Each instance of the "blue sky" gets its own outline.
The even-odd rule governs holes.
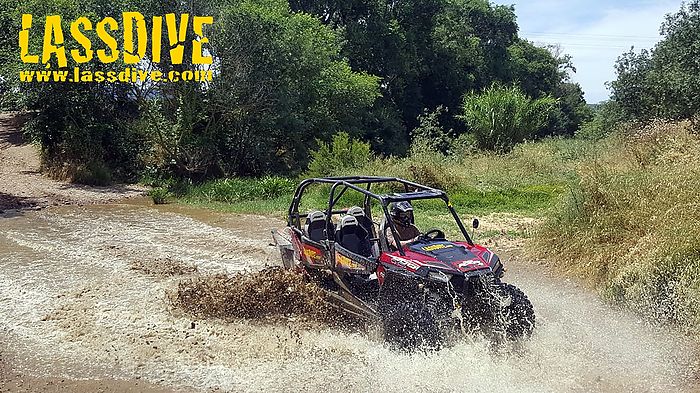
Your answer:
[[[495,4],[515,5],[521,36],[538,44],[558,44],[563,52],[571,55],[577,71],[571,78],[582,85],[588,103],[595,103],[607,99],[609,94],[604,82],[616,79],[613,66],[618,56],[634,46],[636,51],[643,48],[651,48],[660,40],[659,29],[665,15],[678,10],[681,4],[681,0],[667,1],[631,1],[579,0],[567,1],[545,0],[495,0]]]

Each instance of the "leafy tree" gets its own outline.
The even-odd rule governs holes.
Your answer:
[[[555,87],[552,93],[557,102],[550,112],[546,127],[539,131],[536,136],[541,137],[557,135],[568,136],[573,136],[580,129],[581,125],[591,120],[593,116],[593,111],[585,101],[583,91],[578,83],[566,82],[560,82]]]
[[[460,117],[468,126],[478,148],[500,152],[510,151],[514,145],[534,137],[540,129],[545,126],[548,113],[556,102],[552,97],[546,97],[531,99],[516,87],[504,87],[493,85],[480,94],[472,94],[465,97],[463,106],[464,114]]]
[[[132,86],[124,83],[70,83],[58,82],[38,83],[19,83],[17,74],[19,70],[45,70],[45,64],[21,64],[16,46],[22,13],[30,13],[34,15],[30,41],[30,53],[40,53],[46,15],[62,15],[62,30],[69,33],[71,21],[81,16],[87,16],[92,20],[99,20],[106,16],[119,15],[125,6],[121,1],[114,1],[107,4],[98,1],[78,3],[57,0],[45,1],[32,0],[13,4],[8,12],[15,23],[11,30],[13,47],[12,55],[3,67],[10,90],[19,91],[20,105],[24,108],[35,111],[35,115],[25,128],[30,137],[41,144],[44,168],[58,176],[65,177],[81,182],[104,183],[113,177],[120,179],[133,179],[140,168],[139,159],[143,147],[142,138],[134,129],[133,125],[139,114],[131,95]],[[125,65],[120,60],[111,64],[92,62],[80,65],[81,69],[95,71],[120,71]],[[93,31],[87,33],[93,43],[93,50],[104,49]],[[79,46],[73,40],[65,40],[66,54]],[[48,62],[51,70],[60,69],[57,60],[55,55]],[[71,56],[67,55],[68,66],[63,70],[71,70],[76,65]]]
[[[667,15],[661,27],[661,33],[664,37],[651,51],[643,50],[639,53],[634,52],[634,48],[620,57],[616,64],[617,79],[610,84],[612,91],[612,98],[617,104],[626,119],[645,121],[657,117],[672,119],[696,119],[700,110],[700,46],[700,0],[693,0],[682,5],[678,12]]]
[[[287,172],[307,164],[309,148],[317,138],[325,140],[341,130],[360,137],[363,132],[361,118],[379,94],[377,78],[363,72],[353,72],[345,61],[339,57],[340,44],[333,31],[308,14],[289,12],[286,1],[258,2],[249,1],[223,7],[218,16],[219,21],[211,36],[213,54],[219,61],[219,73],[207,93],[211,110],[210,118],[216,122],[219,152],[223,169],[230,174],[246,174],[264,172]]]
[[[486,88],[494,82],[517,85],[528,95],[536,98],[561,93],[566,107],[558,107],[554,112],[557,117],[542,134],[571,134],[581,123],[580,113],[586,110],[585,102],[575,102],[577,96],[561,83],[567,83],[567,72],[572,69],[569,58],[518,38],[514,7],[495,5],[485,0],[373,0],[325,1],[291,0],[292,9],[313,13],[341,34],[346,39],[341,52],[348,58],[353,69],[361,69],[382,77],[382,96],[374,107],[393,120],[390,127],[373,133],[373,138],[389,140],[395,143],[373,143],[373,147],[388,153],[395,153],[396,142],[408,139],[405,131],[418,127],[424,108],[434,109],[441,106],[448,110],[440,115],[439,121],[459,134],[466,131],[464,124],[456,121],[451,113],[456,113],[464,94]],[[375,129],[378,122],[366,123],[368,129]]]

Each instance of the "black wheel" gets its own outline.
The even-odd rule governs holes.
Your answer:
[[[504,307],[502,311],[504,315],[506,323],[505,330],[507,338],[512,339],[517,339],[523,337],[530,337],[535,326],[535,315],[533,305],[524,293],[518,288],[510,284],[502,284],[501,292],[510,299],[510,304]]]
[[[463,315],[470,332],[480,332],[488,338],[498,342],[505,340],[515,340],[530,336],[535,326],[535,316],[532,304],[523,292],[513,285],[501,283],[498,279],[491,276],[485,276],[480,279],[480,286],[470,298],[465,300]]]
[[[441,334],[438,321],[432,310],[427,307],[422,307],[412,304],[399,304],[385,310],[385,314],[381,316],[385,341],[392,347],[396,349],[411,351],[421,348],[426,349],[439,349],[441,342]]]

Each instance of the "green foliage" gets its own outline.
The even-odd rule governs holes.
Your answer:
[[[306,175],[309,177],[321,177],[334,175],[338,175],[360,168],[368,163],[372,157],[369,144],[352,138],[344,131],[333,136],[331,143],[327,144],[317,139],[319,149],[311,152],[312,159]]]
[[[311,160],[315,140],[327,141],[340,130],[369,143],[375,151],[402,156],[409,150],[409,129],[414,138],[430,141],[430,148],[448,154],[455,144],[451,137],[466,133],[466,125],[454,119],[465,92],[479,91],[495,82],[518,85],[530,96],[581,97],[557,91],[566,78],[567,58],[518,38],[514,8],[492,4],[485,0],[433,0],[429,2],[391,2],[387,0],[356,0],[321,3],[303,0],[268,0],[173,2],[169,0],[118,0],[107,4],[98,0],[65,1],[61,0],[16,2],[0,0],[0,39],[0,61],[2,105],[37,111],[37,117],[26,129],[44,150],[45,167],[56,173],[89,165],[104,165],[116,180],[132,180],[147,166],[174,177],[200,181],[228,176],[258,176],[266,173],[299,174]],[[17,57],[16,37],[21,13],[30,10],[35,17],[30,52],[39,54],[45,14],[61,14],[66,33],[72,20],[83,15],[94,21],[119,14],[126,8],[144,13],[150,31],[151,16],[183,12],[214,16],[215,24],[205,30],[209,42],[204,48],[216,59],[211,67],[188,64],[194,32],[188,28],[185,41],[185,64],[172,65],[165,49],[160,62],[152,62],[150,52],[139,66],[163,72],[211,68],[216,76],[212,82],[149,83],[137,84],[115,83],[72,84],[56,83],[19,84],[16,71],[30,66],[21,64]],[[579,125],[578,101],[562,99],[558,120],[542,134],[566,134]],[[126,66],[121,59],[108,65],[95,61],[80,65],[84,70],[119,71]],[[460,138],[459,151],[470,151],[474,145],[467,137]],[[97,50],[105,47],[92,30],[86,33]],[[67,38],[67,52],[78,47],[75,41]],[[438,108],[435,113],[424,112],[425,108]],[[169,42],[165,30],[161,42]],[[69,69],[75,65],[69,55]]]
[[[655,118],[678,119],[695,119],[700,112],[700,49],[697,43],[700,39],[700,0],[692,0],[683,4],[678,12],[667,15],[661,27],[661,32],[664,37],[651,51],[643,50],[639,53],[631,51],[622,55],[616,63],[617,79],[610,84],[613,99],[619,107],[626,120],[635,120],[648,121]]]
[[[213,202],[233,203],[245,201],[268,200],[278,198],[282,195],[288,197],[294,190],[297,184],[291,179],[276,177],[265,177],[257,179],[235,178],[222,179],[206,182],[202,184],[190,187],[184,195],[185,199]]]
[[[559,135],[566,136],[574,136],[581,126],[593,118],[593,110],[586,104],[581,87],[577,83],[563,82],[557,85],[554,90],[554,97],[558,101],[549,115],[548,124],[544,129],[537,133],[538,137]]]
[[[45,1],[32,0],[26,2],[9,4],[0,15],[3,20],[9,15],[12,36],[10,56],[2,56],[2,78],[8,89],[16,93],[13,102],[22,108],[32,110],[36,113],[24,128],[32,140],[40,144],[42,151],[43,167],[48,173],[77,182],[95,184],[106,184],[113,178],[120,180],[134,180],[141,167],[139,160],[143,147],[143,139],[133,126],[138,114],[138,106],[130,97],[133,87],[123,83],[19,83],[17,74],[19,70],[45,70],[44,64],[21,64],[18,56],[17,37],[22,12],[28,12],[34,16],[29,48],[31,53],[41,53],[41,36],[44,30],[44,15],[61,14],[64,33],[70,31],[70,23],[74,18],[87,15],[94,20],[104,15],[115,15],[120,13],[125,3],[116,1],[101,6],[91,2],[82,4],[57,0]],[[119,70],[125,65],[120,61],[110,64],[95,62],[80,65],[83,70],[101,71]],[[92,50],[103,49],[94,31],[86,33],[96,44]],[[73,40],[66,40],[66,53],[78,46]],[[48,62],[51,70],[59,69],[55,56]],[[69,70],[76,65],[71,56],[67,56]],[[0,51],[7,49],[2,43]]]
[[[594,110],[594,114],[592,119],[583,124],[579,131],[575,134],[579,137],[596,140],[601,139],[611,134],[620,128],[624,122],[624,117],[619,107],[615,101],[609,100],[597,105]]]
[[[623,136],[611,136],[605,141],[609,144],[604,153],[591,160],[584,161],[579,170],[579,178],[572,182],[567,197],[544,226],[532,248],[533,253],[551,260],[555,265],[593,281],[607,298],[632,306],[635,310],[659,322],[670,321],[695,330],[700,320],[700,212],[697,202],[700,198],[700,139],[690,132],[690,124],[686,122],[681,124],[656,123]]]
[[[166,204],[169,196],[170,196],[170,193],[167,188],[163,187],[157,187],[149,191],[148,195],[151,197],[154,204]]]
[[[92,161],[84,165],[79,165],[75,167],[67,169],[72,172],[62,176],[57,173],[57,177],[62,177],[70,179],[74,183],[97,186],[106,186],[112,184],[112,174],[105,164],[97,161]]]
[[[212,84],[208,95],[213,112],[210,116],[217,121],[217,149],[225,174],[250,174],[264,172],[284,173],[297,170],[308,162],[308,149],[317,138],[327,140],[332,134],[342,130],[358,135],[362,134],[361,120],[379,94],[378,78],[362,72],[353,72],[345,61],[340,59],[339,39],[333,31],[308,14],[290,12],[285,1],[260,2],[246,1],[226,5],[219,9],[218,23],[212,34],[211,40],[215,56],[220,58],[220,73]]]
[[[426,108],[423,114],[418,116],[419,126],[411,132],[414,145],[420,145],[432,151],[440,152],[444,154],[449,152],[452,142],[452,130],[447,131],[440,125],[439,117],[448,111],[440,105],[435,111],[428,111]]]
[[[348,58],[353,69],[361,69],[382,77],[382,96],[371,111],[367,125],[373,147],[380,152],[393,154],[405,152],[407,136],[405,130],[419,129],[424,108],[436,108],[441,106],[455,114],[459,112],[463,95],[471,91],[480,91],[495,82],[517,85],[531,97],[539,98],[549,95],[556,97],[560,84],[566,81],[568,70],[573,70],[567,56],[560,56],[548,48],[541,48],[518,37],[515,13],[512,6],[495,5],[485,0],[444,0],[396,2],[385,0],[357,0],[322,2],[303,0],[291,0],[291,9],[314,13],[325,23],[339,31],[346,40],[341,52]],[[581,122],[576,112],[583,107],[577,104],[576,111],[562,105],[560,121],[552,125],[547,135],[573,134]],[[451,116],[441,116],[441,122],[445,129],[454,129],[458,135],[465,132],[465,125]]]
[[[556,101],[550,97],[535,99],[530,99],[516,87],[502,87],[494,85],[480,94],[472,94],[465,97],[463,106],[464,114],[461,118],[468,126],[476,141],[477,147],[483,149],[504,152],[510,151],[517,143],[530,139],[544,126],[549,112],[552,108]]]

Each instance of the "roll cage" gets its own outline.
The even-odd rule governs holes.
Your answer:
[[[364,195],[363,208],[367,217],[371,219],[371,200],[373,199],[379,202],[386,221],[395,238],[399,238],[397,230],[393,222],[390,218],[388,207],[390,203],[404,201],[439,199],[445,202],[446,206],[452,215],[465,239],[470,245],[474,245],[463,224],[444,191],[399,178],[391,177],[359,176],[346,176],[342,177],[310,178],[301,182],[296,190],[288,212],[288,225],[301,230],[301,219],[306,218],[308,214],[299,212],[299,206],[304,192],[312,184],[327,184],[331,185],[326,213],[326,229],[330,226],[332,215],[346,213],[346,210],[338,210],[334,208],[346,191],[350,189],[358,192]],[[397,183],[403,186],[404,192],[388,194],[377,194],[371,191],[372,185],[379,183]],[[333,242],[333,236],[327,234],[328,241]],[[399,254],[405,255],[404,249],[399,248]],[[382,233],[377,233],[379,237],[386,236]]]

